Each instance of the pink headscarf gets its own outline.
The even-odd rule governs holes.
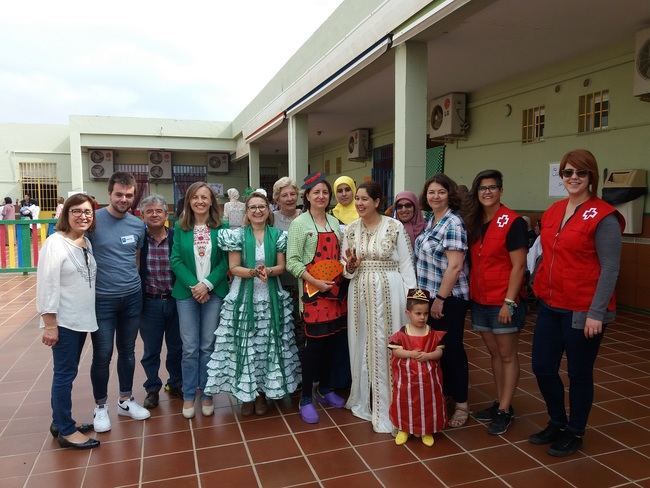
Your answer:
[[[416,195],[412,192],[408,191],[404,191],[397,194],[394,201],[395,205],[394,218],[397,219],[397,204],[402,200],[406,200],[412,203],[414,207],[414,216],[409,222],[403,223],[405,229],[409,235],[413,246],[415,245],[415,240],[425,227],[426,223],[423,217],[421,209]]]

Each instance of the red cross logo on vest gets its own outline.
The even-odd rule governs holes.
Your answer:
[[[504,214],[505,215],[501,215],[497,220],[497,225],[501,228],[502,228],[508,224],[509,220],[509,219],[508,215]]]
[[[595,218],[598,213],[597,208],[593,207],[588,209],[583,213],[582,219],[586,221],[590,218]]]

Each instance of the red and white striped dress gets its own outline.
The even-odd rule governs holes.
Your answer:
[[[428,361],[420,362],[414,359],[406,359],[398,358],[392,355],[391,364],[393,385],[392,394],[392,403],[390,409],[390,419],[395,427],[410,434],[421,435],[430,434],[440,431],[446,426],[447,420],[446,407],[442,384],[442,372],[438,361]],[[393,334],[389,339],[389,346],[400,347],[406,350],[417,350],[425,352],[433,352],[440,343],[445,332],[432,330],[427,335],[419,337],[407,335],[406,328],[402,327],[399,331]]]

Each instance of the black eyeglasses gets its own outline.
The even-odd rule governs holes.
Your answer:
[[[257,212],[262,212],[268,208],[268,206],[266,205],[251,205],[246,208],[254,213]]]
[[[83,215],[87,217],[92,217],[93,215],[93,210],[76,208],[74,209],[70,209],[69,212],[70,213],[75,217],[79,217]]]
[[[478,191],[481,193],[489,192],[493,192],[497,191],[500,187],[496,185],[490,185],[488,186],[479,186]]]
[[[560,172],[560,173],[562,177],[566,178],[570,178],[575,174],[579,178],[584,178],[588,176],[589,172],[588,170],[580,169],[582,170],[574,169],[565,169]]]
[[[90,267],[89,262],[89,253],[87,249],[88,248],[83,247],[82,249],[83,251],[85,263],[87,268],[89,288],[92,288],[92,280]]]
[[[397,210],[404,209],[409,209],[413,208],[413,204],[409,203],[405,203],[403,204],[396,204],[396,208]]]

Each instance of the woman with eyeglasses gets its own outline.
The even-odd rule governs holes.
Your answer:
[[[414,248],[416,239],[424,229],[426,225],[417,197],[412,191],[405,191],[397,194],[395,198],[394,211],[392,216],[398,220],[403,224],[405,230],[409,236],[411,244]]]
[[[184,201],[184,209],[174,229],[174,239],[170,261],[171,268],[176,278],[171,295],[176,299],[180,333],[183,346],[181,365],[183,398],[182,415],[187,419],[195,417],[195,401],[197,389],[201,390],[201,411],[204,416],[211,416],[214,412],[213,396],[206,391],[207,373],[207,365],[214,350],[215,338],[214,334],[218,324],[222,301],[228,292],[227,269],[227,256],[217,245],[217,232],[228,227],[221,220],[216,196],[206,182],[195,182],[187,189]]]
[[[468,194],[469,207],[465,221],[467,227],[470,257],[470,296],[472,303],[472,329],[480,334],[490,355],[497,399],[488,407],[474,414],[475,419],[489,423],[488,432],[493,435],[500,435],[506,432],[513,418],[514,413],[511,403],[519,379],[518,344],[519,333],[524,325],[526,311],[525,300],[521,300],[526,266],[527,241],[527,224],[520,216],[500,202],[503,191],[503,175],[497,170],[485,170],[478,173]]]
[[[432,298],[430,309],[430,324],[434,330],[441,330],[446,332],[444,339],[445,351],[441,360],[444,394],[454,405],[454,411],[448,421],[448,425],[453,428],[461,427],[467,422],[469,414],[468,399],[469,370],[467,357],[463,341],[465,316],[469,306],[469,295],[468,270],[465,256],[467,249],[467,236],[464,224],[459,214],[462,206],[457,184],[445,174],[436,174],[425,182],[420,199],[420,203],[423,209],[432,212],[432,218],[415,242],[416,275],[418,288],[427,290]]]
[[[313,401],[314,394],[320,405],[343,409],[346,401],[334,391],[335,382],[343,375],[341,368],[346,370],[349,378],[349,361],[339,365],[334,358],[348,358],[347,328],[347,309],[346,292],[343,286],[342,270],[339,263],[341,234],[338,220],[326,213],[332,193],[330,184],[323,173],[317,172],[306,176],[303,186],[305,211],[290,224],[287,251],[287,268],[299,281],[306,340],[302,370],[302,392],[299,409],[302,420],[307,423],[318,423],[320,417]],[[312,386],[318,378],[319,385],[315,393]]]
[[[40,315],[40,326],[43,330],[42,343],[52,348],[53,360],[53,373],[51,395],[52,419],[50,431],[61,447],[87,449],[99,446],[99,441],[86,435],[93,427],[93,423],[77,425],[72,417],[72,385],[77,375],[80,358],[87,334],[98,329],[95,312],[95,290],[96,264],[86,232],[93,230],[95,225],[94,214],[91,197],[78,193],[65,200],[56,228],[57,232],[48,237],[40,251],[37,272],[37,309]]]
[[[620,264],[621,235],[625,225],[624,218],[616,209],[596,196],[599,178],[598,166],[594,154],[582,148],[565,153],[560,164],[560,175],[569,197],[553,204],[543,215],[541,233],[542,257],[534,282],[533,289],[540,302],[540,306],[533,339],[532,368],[545,401],[550,419],[546,428],[528,437],[532,444],[550,444],[548,454],[558,457],[570,455],[580,449],[594,395],[593,368],[606,325],[614,320],[616,307],[614,292]],[[564,400],[564,385],[558,372],[563,352],[566,352],[569,381],[569,416],[566,411]]]
[[[218,244],[221,249],[228,252],[229,268],[234,277],[230,290],[224,301],[216,334],[215,350],[208,366],[208,379],[206,390],[212,393],[229,392],[242,402],[241,416],[264,415],[268,410],[266,398],[275,400],[285,397],[297,389],[300,367],[293,330],[292,301],[289,293],[283,290],[279,277],[284,272],[287,234],[272,226],[273,218],[267,198],[261,193],[254,192],[246,200],[246,210],[243,228],[219,231]]]

